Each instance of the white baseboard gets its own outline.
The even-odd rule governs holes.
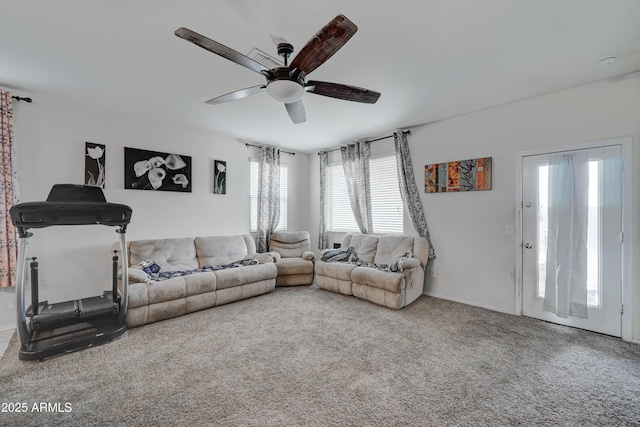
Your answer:
[[[428,292],[424,292],[423,294],[431,297],[448,300],[468,305],[482,308],[494,311],[512,315],[516,315],[514,312],[506,310],[502,308],[495,307],[476,303],[477,302],[468,301],[463,299],[450,297],[448,296],[442,295],[435,293]]]
[[[512,315],[516,315],[515,313],[511,312],[495,307],[485,305],[477,304],[477,303],[458,298],[454,298],[434,293],[424,292],[423,295],[425,295],[436,298],[448,300],[464,304],[478,307],[483,308],[490,310]],[[635,344],[640,344],[640,340],[636,339],[632,339],[628,341]]]

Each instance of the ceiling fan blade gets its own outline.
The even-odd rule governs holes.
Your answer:
[[[265,85],[257,85],[225,94],[211,99],[205,102],[206,103],[211,105],[215,105],[232,101],[236,100],[260,93],[267,88]]]
[[[376,103],[381,94],[380,93],[363,88],[347,85],[335,83],[316,81],[308,81],[305,88],[307,92],[334,98],[351,101],[372,104]]]
[[[305,111],[304,106],[301,100],[291,103],[286,103],[285,106],[288,113],[291,119],[294,124],[304,123],[306,120],[306,115]]]
[[[290,64],[290,69],[297,69],[308,75],[327,60],[343,46],[357,31],[357,26],[343,15],[339,15],[326,25],[313,37],[308,42],[299,52]]]
[[[193,31],[183,27],[176,29],[174,34],[179,37],[227,59],[256,72],[265,75],[264,73],[269,71],[268,68],[250,58],[230,48]]]

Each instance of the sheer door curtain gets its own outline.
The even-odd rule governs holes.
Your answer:
[[[548,195],[549,199],[548,218],[547,270],[543,309],[553,313],[562,318],[573,317],[588,318],[587,303],[587,251],[588,217],[589,153],[585,152],[577,152],[552,155],[549,162]]]

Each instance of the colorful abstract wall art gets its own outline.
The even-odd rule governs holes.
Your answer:
[[[156,190],[167,191],[190,192],[192,187],[191,180],[191,157],[187,156],[125,147],[124,152],[125,189]]]
[[[492,181],[492,157],[481,158],[425,165],[425,193],[448,192],[472,191],[481,190],[490,190]]]

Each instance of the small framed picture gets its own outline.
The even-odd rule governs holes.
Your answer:
[[[106,148],[105,145],[88,142],[85,142],[85,179],[84,181],[85,185],[96,186],[105,189],[105,152]]]
[[[226,194],[226,161],[214,160],[214,194]]]

